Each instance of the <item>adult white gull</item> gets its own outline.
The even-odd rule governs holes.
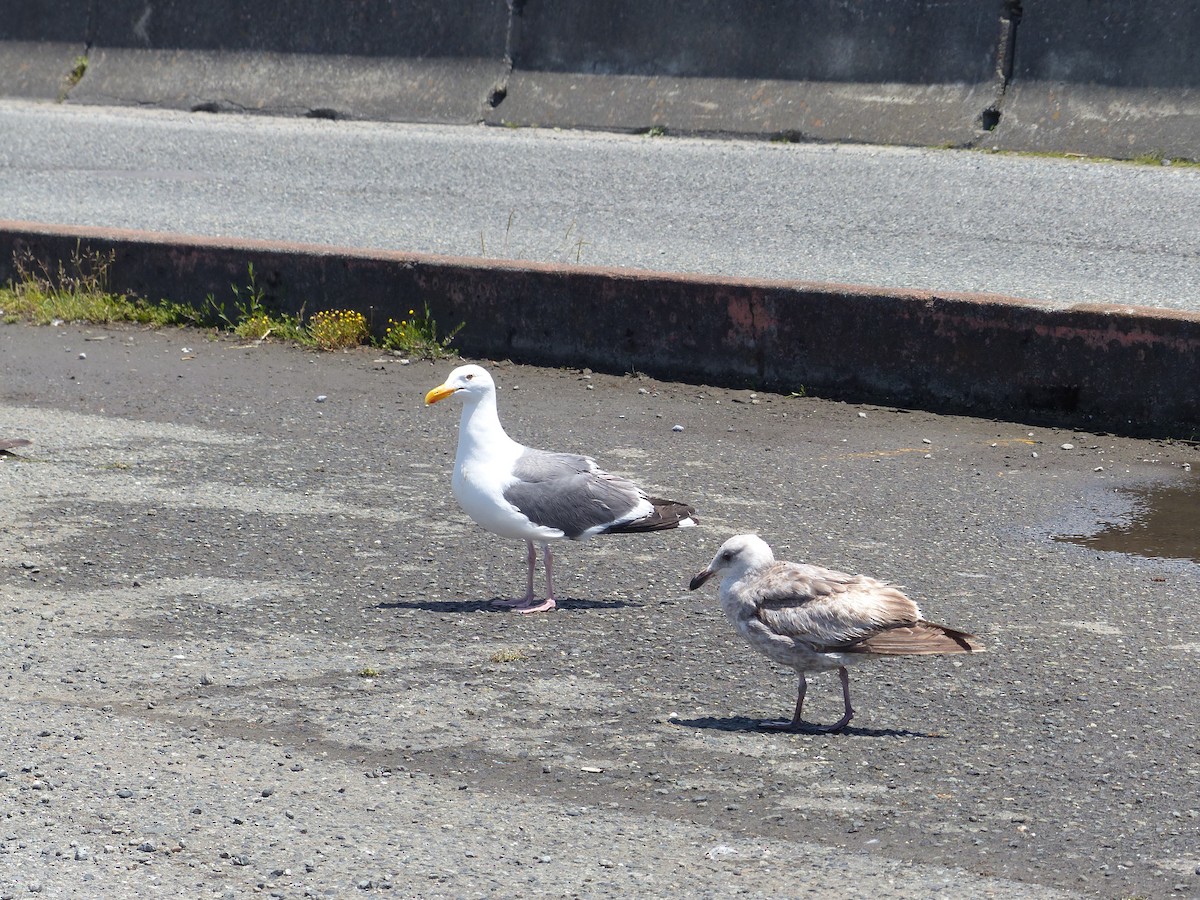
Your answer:
[[[462,509],[477,523],[498,535],[526,541],[528,574],[526,596],[497,602],[526,614],[554,609],[552,540],[565,539],[581,541],[598,534],[652,531],[695,525],[694,510],[689,504],[651,497],[630,480],[602,471],[590,456],[533,449],[512,440],[504,430],[498,416],[495,384],[488,371],[477,365],[465,365],[454,369],[444,383],[426,393],[427,406],[454,395],[462,399],[463,407],[451,487]],[[542,545],[547,587],[546,598],[539,601],[534,597],[535,543]]]
[[[891,584],[863,575],[852,575],[816,566],[775,560],[772,549],[757,535],[745,534],[727,539],[709,565],[693,577],[689,586],[694,591],[715,575],[721,577],[720,602],[724,614],[751,646],[772,660],[795,670],[799,676],[798,695],[792,720],[761,722],[760,727],[770,730],[838,732],[852,719],[847,666],[869,657],[982,652],[983,647],[975,636],[924,620],[917,603]],[[833,725],[821,726],[802,722],[802,710],[807,687],[806,672],[838,670],[844,697],[844,716]]]

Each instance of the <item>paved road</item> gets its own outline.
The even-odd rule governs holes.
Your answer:
[[[904,288],[1005,293],[1058,305],[1095,301],[1200,311],[1200,169],[1001,156],[974,152],[639,137],[538,131],[278,119],[1,102],[0,112],[0,218],[524,259],[737,276],[829,281]]]
[[[0,462],[0,897],[48,896],[753,897],[808,895],[901,897],[1200,896],[1198,724],[1200,720],[1196,564],[1118,555],[1051,540],[1129,516],[1128,484],[1190,485],[1195,447],[558,370],[499,367],[501,414],[515,436],[540,445],[593,452],[612,467],[700,506],[701,528],[564,546],[558,556],[562,609],[530,619],[493,611],[487,601],[522,589],[522,548],[482,533],[453,505],[448,482],[457,415],[452,402],[425,410],[420,398],[450,367],[402,364],[369,351],[320,355],[276,346],[246,347],[187,331],[43,329],[0,325],[0,436],[29,436],[35,444]],[[789,711],[795,679],[750,654],[720,615],[712,589],[690,594],[684,585],[730,533],[755,528],[784,555],[872,573],[909,586],[932,618],[979,633],[991,651],[979,658],[906,660],[861,666],[852,676],[858,716],[843,736],[762,735],[752,720]],[[811,714],[828,718],[840,708],[836,681],[820,676],[810,689]]]

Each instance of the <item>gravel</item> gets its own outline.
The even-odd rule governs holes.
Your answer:
[[[496,365],[502,416],[514,435],[536,445],[593,452],[604,465],[699,507],[700,528],[563,546],[557,556],[561,610],[528,618],[494,611],[488,601],[523,586],[523,548],[483,533],[460,513],[448,490],[458,412],[420,403],[452,364],[400,363],[371,351],[317,354],[190,333],[185,360],[179,334],[104,328],[85,365],[63,351],[87,337],[83,329],[0,326],[0,434],[35,441],[0,463],[0,674],[0,896],[395,896],[762,897],[816,893],[902,897],[1195,896],[1200,886],[1196,563],[1107,553],[1057,540],[1131,515],[1125,485],[1189,480],[1196,447],[759,393],[757,404],[733,401],[746,393],[592,373]],[[714,591],[687,592],[685,583],[731,532],[758,529],[782,555],[890,578],[920,598],[926,615],[978,633],[991,651],[981,657],[865,663],[854,673],[857,718],[842,736],[760,734],[753,721],[789,712],[795,679],[748,651],[719,614]],[[815,678],[808,695],[815,719],[839,704],[835,681]],[[1029,454],[1071,440],[1076,452]]]

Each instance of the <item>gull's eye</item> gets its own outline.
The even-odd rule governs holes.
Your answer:
[[[471,373],[467,373],[464,378],[469,381],[473,379],[475,374]]]
[[[731,551],[726,551],[721,554],[721,559],[727,561],[732,559],[733,555]]]

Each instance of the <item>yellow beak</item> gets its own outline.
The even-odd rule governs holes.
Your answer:
[[[431,405],[452,395],[456,392],[456,389],[443,384],[434,388],[427,393],[425,397],[425,405]]]

